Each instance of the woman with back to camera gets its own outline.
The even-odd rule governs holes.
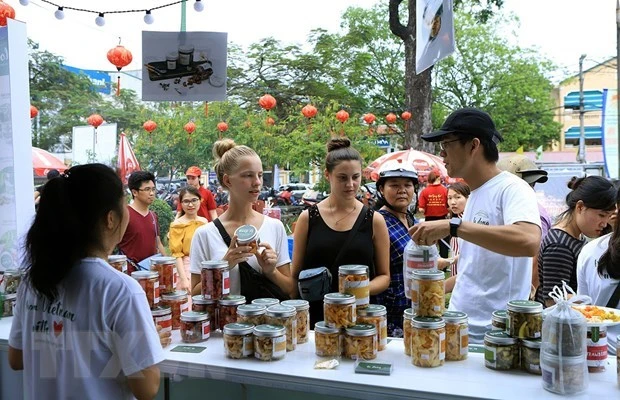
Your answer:
[[[135,280],[109,266],[106,259],[124,235],[129,219],[122,183],[113,170],[103,164],[87,164],[70,168],[67,173],[49,181],[41,198],[38,211],[26,238],[24,263],[26,267],[24,283],[19,286],[9,341],[9,363],[13,369],[24,370],[24,399],[62,399],[75,397],[88,398],[126,399],[130,398],[149,399],[156,397],[160,381],[160,372],[156,364],[163,360],[163,352],[144,291]]]
[[[301,270],[323,267],[329,268],[332,276],[331,291],[338,292],[338,266],[349,264],[358,264],[370,266],[370,295],[375,296],[387,289],[390,283],[389,270],[389,238],[384,218],[357,200],[356,195],[361,182],[363,160],[358,151],[352,147],[349,138],[333,138],[328,143],[324,174],[330,185],[330,196],[301,213],[295,228],[292,273],[296,283]],[[323,308],[322,301],[311,302],[310,313],[312,328],[316,322],[323,320]],[[350,232],[359,216],[362,221],[357,232]],[[349,234],[354,234],[347,247],[342,248],[349,238]],[[342,255],[336,260],[342,249]]]
[[[598,238],[616,209],[616,188],[606,179],[599,176],[591,176],[584,178],[572,178],[568,185],[572,189],[565,198],[568,208],[558,217],[558,221],[548,232],[541,244],[538,257],[539,285],[536,292],[536,300],[548,307],[554,304],[549,294],[555,286],[561,287],[564,280],[576,293],[578,289],[576,270],[578,256],[585,243],[585,236],[591,238]]]
[[[251,205],[258,199],[263,181],[263,170],[261,160],[254,150],[246,146],[238,145],[231,139],[224,139],[216,142],[213,147],[213,153],[216,160],[215,170],[219,181],[223,188],[229,192],[229,208],[217,219],[231,238],[230,246],[226,244],[215,223],[210,223],[197,229],[192,240],[190,255],[190,269],[192,276],[192,294],[201,294],[201,262],[212,260],[224,260],[228,262],[230,273],[230,294],[243,294],[238,263],[247,262],[253,269],[262,274],[279,287],[282,291],[290,296],[295,292],[290,270],[290,259],[288,253],[288,241],[285,229],[281,221],[266,216],[253,210]],[[258,253],[253,253],[250,246],[238,245],[235,232],[241,225],[252,225],[258,229],[260,241]]]

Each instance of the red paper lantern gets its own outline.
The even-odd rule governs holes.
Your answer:
[[[342,109],[336,113],[336,119],[337,119],[343,124],[347,121],[349,117],[349,113],[346,111]]]
[[[94,127],[94,131],[95,143],[97,142],[97,129],[104,121],[102,117],[98,114],[91,114],[87,119],[87,123],[92,126]]]
[[[39,112],[37,108],[33,105],[30,105],[30,117],[31,119],[36,117],[37,116]]]
[[[385,118],[388,123],[388,124],[392,124],[396,122],[397,118],[397,116],[393,113],[388,113]]]
[[[368,113],[363,116],[363,120],[369,125],[372,125],[376,119],[376,117],[375,115],[371,113]]]
[[[15,19],[16,14],[14,8],[9,5],[10,4],[5,3],[1,0],[0,1],[0,26],[6,26],[7,24],[7,20],[8,18],[13,19]]]
[[[305,106],[301,109],[303,116],[309,119],[315,117],[318,111],[316,107],[315,107],[310,104],[309,104]]]
[[[270,126],[276,125],[275,124],[275,120],[273,118],[269,117],[266,120],[266,124]]]
[[[405,111],[401,114],[401,118],[406,121],[408,121],[412,116],[412,115],[409,111]]]
[[[157,124],[153,121],[152,120],[148,120],[143,124],[143,128],[149,133],[151,133],[157,128]]]
[[[191,143],[191,134],[195,131],[196,127],[195,123],[192,120],[184,125],[184,129],[188,134],[188,143]]]
[[[266,94],[259,98],[259,105],[264,109],[268,111],[275,107],[277,103],[276,99],[272,96],[268,94]]]
[[[119,45],[112,49],[107,52],[107,58],[117,69],[119,72],[124,67],[128,65],[132,62],[133,57],[131,52],[123,46],[120,45],[120,38],[119,41]],[[120,95],[120,74],[117,79],[117,96]]]
[[[222,133],[227,131],[229,127],[227,123],[223,121],[217,124],[217,129]]]

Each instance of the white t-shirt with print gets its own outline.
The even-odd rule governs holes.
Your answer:
[[[505,309],[509,300],[528,299],[531,285],[532,269],[532,257],[508,257],[463,240],[459,243],[460,251],[457,280],[451,296],[449,310],[467,312],[469,319],[470,342],[482,344],[485,331],[490,330],[492,313],[496,309]],[[540,217],[535,193],[526,182],[508,172],[503,171],[472,192],[467,202],[463,216],[463,221],[492,226],[509,225],[519,222],[527,222],[540,226]]]
[[[29,399],[133,399],[126,377],[161,362],[164,355],[144,291],[134,279],[117,271],[101,259],[85,258],[73,268],[59,286],[59,295],[53,303],[39,296],[25,283],[20,285],[9,340],[9,346],[23,351],[24,377],[24,398]]]
[[[211,222],[196,229],[195,233],[192,240],[190,252],[190,272],[193,274],[201,274],[201,261],[221,260],[225,255],[228,249],[215,224]],[[277,268],[290,263],[290,259],[288,249],[288,241],[285,229],[281,221],[267,216],[264,216],[262,224],[259,229],[259,234],[260,242],[269,244],[278,255],[276,266]],[[230,294],[240,294],[240,278],[238,265],[230,270],[229,280],[230,282]],[[262,273],[262,270],[255,255],[246,262],[258,272]]]
[[[608,247],[612,232],[599,238],[593,240],[584,246],[578,258],[577,265],[577,280],[578,288],[577,293],[581,295],[586,295],[591,297],[594,305],[602,306],[606,306],[613,293],[620,281],[610,278],[607,274],[600,276],[597,270],[599,260]],[[617,335],[620,335],[620,325],[607,327],[607,332],[608,350],[610,354],[616,354]],[[619,308],[617,304],[614,308]]]

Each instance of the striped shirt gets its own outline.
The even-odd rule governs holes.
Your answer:
[[[544,305],[546,300],[549,299],[548,293],[553,290],[554,286],[562,287],[562,281],[564,281],[577,293],[577,282],[576,271],[577,259],[586,241],[577,239],[561,229],[551,228],[541,243],[538,260],[539,286],[536,293],[536,300],[540,302]]]

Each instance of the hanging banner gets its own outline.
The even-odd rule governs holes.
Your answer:
[[[119,148],[118,155],[118,172],[120,177],[122,181],[125,186],[128,182],[128,177],[135,171],[140,171],[140,165],[124,132],[122,132],[120,136]]]
[[[606,176],[612,179],[618,179],[619,175],[619,160],[618,115],[618,91],[614,89],[604,89],[603,94],[602,123],[602,143]]]
[[[453,0],[417,0],[416,7],[416,73],[419,74],[435,64],[442,59],[452,54],[455,50],[454,20],[453,15]]]

